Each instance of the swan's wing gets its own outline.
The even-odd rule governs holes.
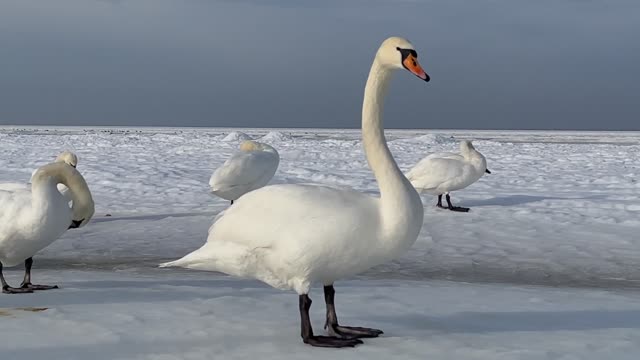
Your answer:
[[[324,228],[339,228],[359,218],[375,219],[377,215],[376,198],[351,190],[341,189],[329,186],[310,184],[279,184],[265,187],[251,192],[242,197],[225,211],[224,215],[217,218],[210,231],[209,242],[226,241],[233,237],[233,241],[250,246],[273,246],[275,242],[285,241],[282,239],[276,239],[270,236],[270,232],[281,232],[282,228],[299,229],[288,232],[296,238],[301,232],[307,233],[322,229],[325,237],[333,230]],[[247,236],[239,236],[242,232]],[[370,214],[367,209],[372,209]]]
[[[423,159],[431,159],[440,158],[457,160],[461,161],[465,160],[463,156],[457,153],[447,152],[437,152],[439,153],[434,153],[427,156]]]
[[[31,206],[31,190],[30,185],[17,183],[2,183],[0,186],[0,207],[0,236],[5,232],[4,226],[11,226],[16,224],[16,219],[21,211]]]
[[[465,166],[464,162],[455,158],[429,158],[427,157],[419,162],[416,166],[409,171],[406,175],[415,188],[419,190],[427,190],[434,189],[441,185],[459,177],[463,175]]]
[[[264,182],[265,177],[269,177],[266,181],[267,183],[275,173],[279,162],[278,156],[269,152],[254,151],[250,152],[244,152],[236,153],[214,172],[210,180],[209,185],[213,191],[228,191],[236,187],[251,185],[260,182]]]
[[[359,250],[357,245],[370,246],[363,240],[374,238],[379,215],[377,203],[378,199],[362,193],[327,186],[307,184],[278,184],[264,187],[245,194],[218,216],[210,228],[207,243],[200,248],[180,259],[161,266],[179,266],[210,270],[215,270],[238,275],[253,271],[245,267],[254,263],[256,256],[265,256],[273,251],[280,253],[295,253],[291,258],[304,257],[336,247],[346,241],[352,241],[355,249]],[[265,261],[279,262],[280,258],[271,258]]]

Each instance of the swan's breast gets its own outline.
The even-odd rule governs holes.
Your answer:
[[[71,211],[63,196],[58,193],[36,206],[32,204],[30,195],[25,198],[16,198],[0,211],[0,260],[8,266],[16,265],[44,248],[60,237],[67,229],[71,221]]]

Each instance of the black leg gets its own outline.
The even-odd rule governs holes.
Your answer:
[[[377,337],[383,333],[383,331],[376,329],[360,327],[339,326],[337,316],[335,309],[334,296],[335,298],[335,290],[332,284],[324,287],[324,291],[326,306],[326,318],[325,329],[333,336],[340,336],[346,338],[370,338]]]
[[[235,200],[230,200],[230,205],[233,205],[234,201]]]
[[[31,270],[33,262],[33,258],[29,258],[25,260],[25,274],[24,279],[20,287],[24,289],[35,290],[45,290],[56,289],[59,287],[56,285],[35,285],[31,283]]]
[[[471,209],[463,207],[457,207],[452,205],[449,194],[446,194],[446,198],[448,205],[448,209],[452,211],[461,212],[467,212]]]
[[[442,204],[442,194],[438,195],[438,201],[436,205],[439,208],[444,208]]]
[[[19,288],[14,288],[9,286],[5,279],[3,275],[3,266],[1,262],[0,263],[0,280],[2,287],[2,292],[6,294],[13,294],[28,293],[32,293],[33,291],[34,290]]]
[[[331,336],[314,336],[309,315],[309,311],[312,302],[307,294],[299,295],[299,305],[301,320],[301,334],[303,342],[312,346],[321,347],[339,348],[346,347],[353,347],[359,344],[362,344],[362,341],[357,339],[347,339]]]

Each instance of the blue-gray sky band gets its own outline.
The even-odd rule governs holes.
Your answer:
[[[413,0],[250,1],[140,0],[102,1],[91,0],[0,0],[0,124],[288,127],[359,127],[362,89],[374,53],[381,40],[393,34],[408,37],[418,49],[420,62],[433,79],[428,85],[402,73],[397,76],[388,97],[386,127],[399,128],[562,129],[640,130],[640,45],[640,1],[634,0],[527,0]]]

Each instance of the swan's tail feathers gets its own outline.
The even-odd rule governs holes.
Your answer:
[[[198,268],[204,263],[211,262],[204,256],[207,252],[203,251],[203,247],[188,254],[181,258],[177,260],[172,261],[159,264],[159,267],[165,268],[166,267],[173,267],[194,268]]]
[[[183,260],[181,259],[173,261],[162,263],[157,266],[161,268],[172,267],[180,267],[182,266],[180,260]]]
[[[243,273],[248,264],[252,258],[246,247],[241,246],[231,243],[206,243],[205,245],[180,259],[173,261],[160,264],[159,267],[179,267],[197,270],[210,271],[216,271],[235,275]]]

